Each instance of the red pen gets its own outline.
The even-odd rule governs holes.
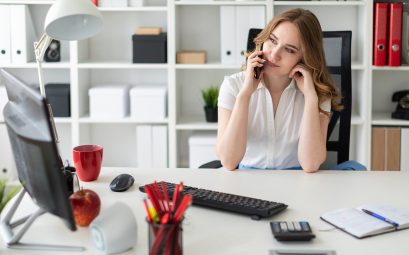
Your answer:
[[[176,214],[175,212],[174,222],[178,222],[182,216],[189,205],[191,204],[192,200],[192,195],[188,194],[189,195],[185,195],[182,200],[180,205],[177,209]]]
[[[176,208],[176,205],[179,194],[179,184],[176,184],[174,190],[172,204],[172,212],[175,212]]]
[[[164,182],[162,180],[162,190],[164,194],[164,196],[166,203],[167,210],[169,213],[170,209],[170,203],[168,193],[168,191]]]
[[[152,222],[152,219],[149,211],[149,207],[147,203],[147,200],[145,199],[143,200],[145,208],[145,209],[147,213],[147,218],[149,222]]]

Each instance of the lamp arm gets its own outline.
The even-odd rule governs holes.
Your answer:
[[[46,98],[45,87],[43,79],[43,77],[42,62],[46,51],[48,47],[51,43],[53,39],[44,33],[38,42],[34,42],[34,49],[36,58],[39,81],[40,92],[43,97]],[[55,140],[58,145],[59,141],[59,140],[54,120],[54,118],[52,110],[51,105],[47,103],[48,111],[49,112],[51,125]]]
[[[47,97],[46,96],[43,77],[42,62],[44,58],[45,53],[49,45],[51,44],[52,38],[47,35],[44,33],[38,42],[34,42],[34,49],[36,58],[39,80],[40,92],[43,97]]]

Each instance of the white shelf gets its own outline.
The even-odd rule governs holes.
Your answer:
[[[188,1],[182,0],[184,1],[175,1],[175,5],[216,5],[214,6],[220,5],[224,5],[222,6],[229,5],[267,5],[267,1]]]
[[[209,123],[205,121],[205,117],[203,116],[191,116],[187,117],[182,117],[180,121],[176,125],[176,129],[179,130],[217,130],[217,123]]]
[[[99,124],[103,123],[108,124],[168,124],[168,119],[166,119],[158,121],[139,121],[128,117],[117,119],[102,119],[92,118],[88,116],[86,116],[79,119],[79,123],[95,124]]]
[[[83,69],[166,69],[168,68],[168,64],[164,63],[165,64],[141,64],[122,62],[99,62],[101,63],[93,62],[83,62],[85,63],[80,63],[78,64],[78,68]]]
[[[59,62],[51,63],[43,62],[42,64],[42,68],[47,69],[67,69],[71,67],[70,63],[68,62]],[[34,62],[30,63],[22,64],[14,64],[0,65],[0,68],[15,68],[28,69],[37,68],[37,64]]]
[[[56,1],[54,0],[0,0],[0,4],[34,4],[32,5],[37,4],[35,5],[42,4],[50,5],[52,4]]]
[[[409,66],[405,65],[407,66],[399,66],[395,67],[385,66],[371,66],[371,69],[374,71],[409,71]]]
[[[352,61],[351,66],[351,70],[364,70],[365,68],[364,64],[362,62],[358,62]]]
[[[102,12],[159,12],[165,12],[169,9],[165,6],[151,6],[137,7],[133,7],[127,6],[129,7],[98,7],[98,10]]]
[[[391,112],[374,112],[372,115],[372,125],[391,126],[409,126],[409,120],[405,120],[393,119],[391,117]]]
[[[72,122],[72,118],[68,117],[54,117],[54,122],[57,124],[71,124]]]
[[[274,5],[281,6],[341,6],[339,7],[346,6],[362,6],[366,4],[366,2],[362,1],[354,1],[348,0],[350,1],[274,1]]]
[[[208,63],[204,64],[176,64],[176,69],[218,69],[222,70],[223,69],[231,69],[240,70],[241,67],[237,65],[226,65],[219,63]]]

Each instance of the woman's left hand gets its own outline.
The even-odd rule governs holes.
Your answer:
[[[315,89],[314,83],[312,78],[311,71],[303,64],[298,64],[289,72],[289,77],[294,79],[295,80],[298,87],[305,97],[309,95],[317,95]]]

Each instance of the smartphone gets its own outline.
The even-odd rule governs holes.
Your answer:
[[[262,67],[255,67],[254,70],[254,77],[255,79],[259,79],[260,77],[260,75]],[[263,45],[262,43],[260,50],[263,50]],[[261,58],[264,56],[262,55],[257,55]]]

